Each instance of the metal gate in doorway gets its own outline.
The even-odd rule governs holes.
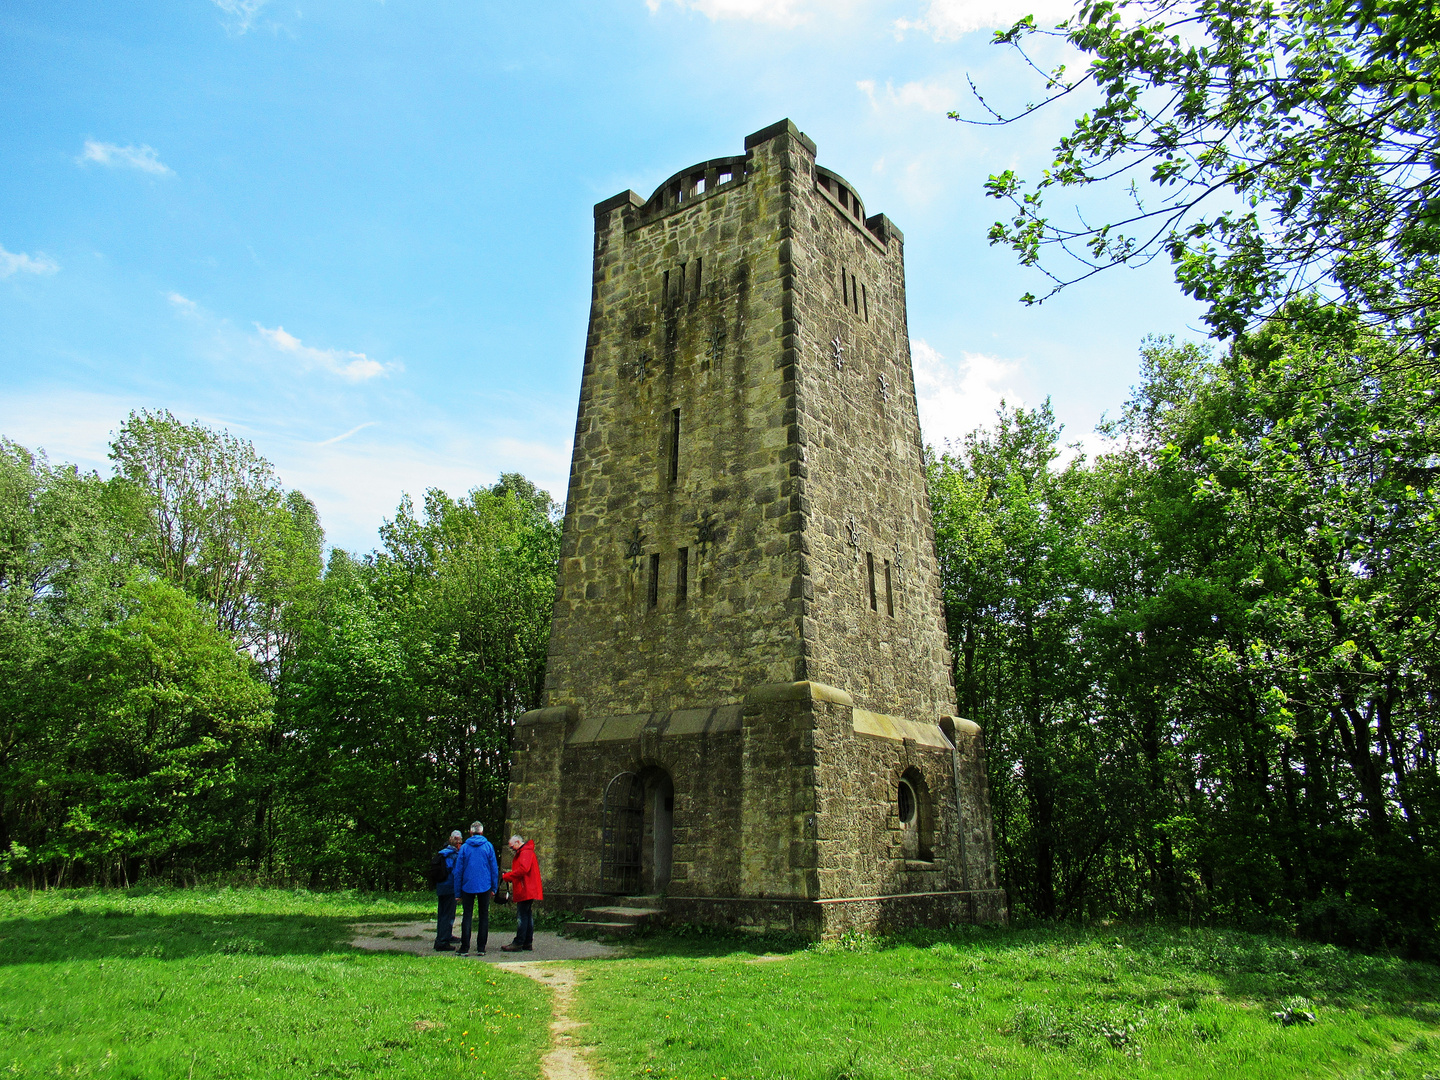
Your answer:
[[[602,837],[601,868],[602,890],[620,895],[634,895],[640,892],[642,872],[642,849],[644,822],[644,785],[636,782],[635,773],[624,772],[614,777],[606,786],[602,803]]]

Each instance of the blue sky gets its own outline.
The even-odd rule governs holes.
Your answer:
[[[162,0],[144,4],[6,0],[0,25],[0,434],[105,473],[108,440],[132,408],[165,408],[250,438],[285,480],[317,501],[331,543],[367,551],[404,493],[436,486],[456,494],[518,469],[563,498],[588,307],[593,203],[630,187],[647,196],[668,175],[699,160],[741,152],[744,135],[788,115],[819,144],[819,160],[854,183],[870,212],[884,212],[905,232],[910,323],[926,438],[939,444],[990,418],[1000,397],[1033,405],[1049,396],[1070,437],[1082,437],[1125,400],[1146,333],[1200,337],[1198,308],[1180,295],[1165,266],[1103,275],[1036,309],[1016,302],[1045,283],[984,237],[1002,207],[982,195],[985,176],[1009,167],[1035,175],[1068,119],[1059,111],[1010,128],[961,127],[943,114],[968,103],[967,75],[1004,106],[1033,101],[1040,89],[1008,51],[989,45],[990,29],[1027,12],[1061,18],[1064,0],[618,0],[526,6],[467,0]]]

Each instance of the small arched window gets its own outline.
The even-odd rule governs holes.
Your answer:
[[[918,770],[911,767],[898,781],[897,810],[901,826],[901,838],[904,857],[908,860],[933,861],[933,815],[928,788]]]
[[[900,820],[903,826],[911,826],[915,825],[916,807],[915,791],[907,780],[903,779],[899,782],[898,801],[898,808]]]

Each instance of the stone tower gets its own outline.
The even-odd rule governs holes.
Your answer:
[[[868,216],[850,183],[815,163],[816,145],[787,120],[749,136],[742,156],[713,159],[674,174],[647,200],[629,190],[596,205],[592,298],[546,682],[546,707],[523,715],[515,731],[509,811],[513,830],[537,841],[549,905],[578,909],[616,895],[659,895],[672,919],[817,932],[1005,919],[1004,893],[997,889],[980,730],[957,717],[909,354],[902,235],[884,215]]]

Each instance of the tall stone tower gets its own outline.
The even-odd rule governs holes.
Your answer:
[[[546,682],[546,707],[523,715],[515,731],[509,810],[513,830],[534,839],[547,876],[547,904],[578,909],[619,895],[651,895],[676,920],[792,928],[812,932],[1005,919],[1004,893],[997,889],[980,730],[957,717],[909,354],[902,235],[884,215],[868,216],[850,183],[815,163],[816,145],[787,120],[749,136],[742,156],[713,159],[676,173],[645,200],[630,190],[596,205],[592,298]]]

